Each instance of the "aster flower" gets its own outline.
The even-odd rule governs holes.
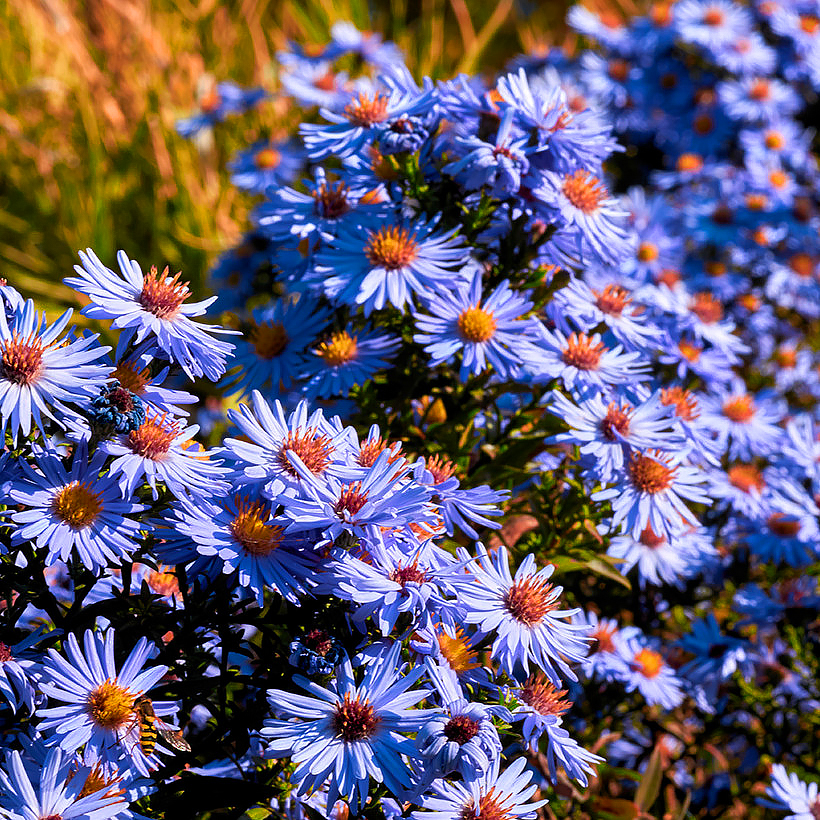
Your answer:
[[[394,355],[400,345],[400,338],[375,331],[356,331],[349,325],[346,329],[333,333],[312,350],[313,357],[308,357],[300,376],[307,381],[302,390],[309,399],[324,398],[335,396],[347,396],[353,387],[365,384],[376,372],[388,368],[388,359]]]
[[[157,765],[156,752],[145,756],[139,742],[139,722],[134,703],[140,695],[144,695],[162,679],[169,667],[158,665],[140,671],[156,649],[142,637],[118,672],[114,659],[114,630],[110,629],[103,635],[86,631],[82,650],[74,634],[69,634],[64,643],[65,658],[54,649],[49,649],[43,668],[43,681],[39,686],[50,700],[66,703],[37,711],[42,720],[38,727],[45,734],[54,736],[61,749],[72,752],[84,745],[96,749],[101,759],[115,761],[125,750],[139,772],[146,775]]]
[[[482,299],[482,273],[477,268],[468,279],[448,289],[440,289],[425,300],[425,308],[432,315],[414,314],[419,333],[414,334],[414,341],[425,346],[432,366],[451,361],[457,352],[461,352],[460,378],[463,382],[471,375],[477,375],[491,365],[501,379],[515,375],[524,364],[531,367],[535,351],[527,336],[535,330],[535,320],[521,318],[532,308],[532,303],[511,289],[505,280],[488,296]]]
[[[19,432],[29,436],[33,424],[43,432],[48,419],[59,421],[48,407],[66,411],[63,401],[85,405],[109,377],[110,367],[95,363],[111,348],[95,346],[97,334],[72,340],[59,338],[69,321],[73,311],[67,310],[50,327],[34,308],[33,301],[27,300],[22,306],[18,305],[9,321],[6,311],[0,313],[0,431],[9,429],[15,441]]]
[[[10,646],[0,641],[0,695],[9,705],[15,713],[23,705],[33,714],[35,707],[35,687],[39,678],[40,654],[32,649],[44,638],[45,626],[16,643]]]
[[[441,233],[435,232],[435,223],[416,220],[410,225],[397,224],[365,225],[362,230],[340,232],[328,247],[317,252],[313,276],[322,280],[325,293],[335,304],[362,305],[366,317],[374,310],[381,310],[388,303],[401,310],[416,295],[426,295],[441,285],[461,276],[452,270],[467,263],[467,251],[462,240],[452,231]]]
[[[101,438],[107,438],[113,433],[125,434],[138,428],[145,421],[145,411],[141,399],[135,394],[123,387],[117,380],[100,388],[99,395],[91,400],[88,412],[88,419],[93,434]]]
[[[183,304],[190,294],[187,284],[179,281],[180,273],[172,278],[167,269],[161,274],[154,267],[148,275],[144,275],[138,263],[121,251],[117,255],[121,276],[103,265],[91,249],[79,253],[82,265],[74,268],[78,276],[66,278],[65,283],[89,297],[92,303],[81,312],[92,319],[111,319],[114,328],[122,330],[118,345],[118,355],[131,343],[138,345],[147,341],[146,353],[155,352],[180,366],[190,378],[204,376],[214,382],[225,372],[225,360],[233,352],[233,345],[214,338],[213,333],[235,333],[223,328],[193,322],[189,317],[202,315],[217,297],[187,305]]]
[[[493,757],[489,770],[480,777],[465,783],[438,780],[432,787],[431,794],[422,796],[419,802],[422,808],[410,814],[413,820],[476,820],[480,818],[491,817],[501,820],[535,820],[537,809],[549,802],[545,799],[526,803],[537,791],[537,784],[530,784],[534,772],[525,769],[528,761],[523,757],[518,758],[503,772],[499,773],[500,757]]]
[[[820,797],[818,797],[818,784],[814,782],[805,782],[799,779],[796,773],[788,773],[783,764],[774,764],[772,768],[772,779],[766,790],[766,797],[771,799],[759,799],[758,802],[765,807],[781,811],[791,812],[783,820],[814,820],[820,810]]]
[[[126,394],[107,386],[104,401],[99,398],[92,402],[93,419],[103,416],[120,427],[128,426],[129,430],[117,429],[117,433],[130,432],[135,421],[144,422],[144,415],[139,409],[145,410],[145,405],[150,405],[157,410],[179,416],[187,416],[188,412],[180,406],[199,403],[198,397],[186,391],[164,385],[171,367],[167,364],[159,363],[150,355],[137,355],[118,360],[110,376]]]
[[[192,439],[200,429],[195,424],[184,429],[179,421],[165,413],[148,412],[144,422],[135,430],[99,444],[100,451],[114,457],[109,466],[109,472],[112,477],[118,476],[123,495],[130,499],[143,480],[147,482],[155,501],[159,496],[158,481],[162,482],[175,497],[182,498],[222,493],[225,489],[224,477],[228,471],[215,456],[217,451],[206,451]]]
[[[23,476],[12,484],[8,495],[26,509],[14,513],[10,518],[17,526],[12,535],[12,545],[30,542],[47,550],[45,565],[50,567],[58,559],[70,563],[73,554],[87,567],[96,573],[110,565],[119,565],[131,555],[140,543],[139,531],[146,526],[131,516],[147,508],[123,497],[116,479],[110,474],[101,474],[106,458],[105,453],[98,451],[89,461],[86,443],[83,439],[76,448],[69,472],[56,451],[47,450],[36,455],[35,470],[28,462],[22,462]]]
[[[229,438],[224,442],[248,480],[263,484],[263,493],[271,500],[286,492],[291,495],[297,493],[301,478],[289,455],[295,453],[304,467],[316,476],[328,471],[333,475],[342,476],[349,474],[347,458],[350,452],[353,430],[329,423],[320,408],[308,416],[308,403],[302,400],[287,418],[278,399],[271,408],[258,391],[252,391],[252,409],[240,404],[238,410],[228,410],[228,417],[248,440]]]
[[[200,131],[222,121],[230,114],[238,114],[248,110],[267,97],[268,93],[261,87],[245,89],[230,81],[224,81],[214,85],[198,99],[200,112],[191,117],[178,120],[175,125],[176,131],[182,136],[188,138],[194,137]]]
[[[225,574],[235,574],[240,588],[252,592],[258,604],[262,607],[265,591],[269,590],[296,604],[308,593],[314,560],[310,552],[311,543],[305,539],[286,536],[285,529],[290,520],[271,515],[271,503],[264,500],[237,496],[195,501],[180,500],[161,523],[193,541],[199,554],[217,561]]]
[[[559,602],[563,587],[555,587],[548,582],[555,568],[552,564],[537,572],[533,556],[528,554],[512,578],[507,550],[501,545],[492,556],[480,542],[477,547],[477,565],[472,565],[468,574],[454,581],[460,602],[465,608],[464,623],[477,625],[484,634],[493,634],[492,657],[499,660],[504,670],[512,677],[528,676],[531,662],[541,669],[553,683],[559,686],[561,679],[558,671],[574,682],[577,678],[567,661],[580,661],[586,656],[589,630],[586,626],[566,622],[577,610],[561,610]],[[459,553],[466,560],[466,551]]]
[[[27,768],[19,752],[15,751],[7,752],[5,768],[0,768],[0,816],[13,820],[33,820],[57,818],[61,820],[107,820],[121,816],[129,808],[120,790],[104,789],[88,793],[84,789],[86,778],[76,777],[73,755],[67,755],[58,747],[49,750],[42,766]]]
[[[674,8],[673,27],[682,41],[715,50],[751,33],[753,27],[752,18],[749,10],[730,0],[681,0]]]
[[[263,193],[271,186],[281,186],[291,183],[296,177],[304,162],[301,147],[293,140],[275,142],[259,141],[247,149],[239,152],[227,166],[232,173],[232,182],[239,188],[254,194]]]
[[[699,503],[707,503],[709,498],[700,486],[706,478],[698,469],[683,464],[685,453],[668,454],[652,449],[633,452],[622,473],[618,476],[615,486],[595,492],[592,497],[597,500],[612,500],[613,525],[620,525],[621,531],[630,533],[636,540],[649,524],[655,533],[673,537],[688,525],[698,526],[699,522],[681,499],[685,499]]]
[[[594,611],[584,612],[579,610],[573,617],[573,622],[583,625],[588,629],[588,637],[592,642],[588,654],[581,663],[582,671],[587,678],[597,678],[607,681],[614,680],[623,670],[624,660],[617,654],[614,641],[615,636],[619,630],[619,625],[614,619],[600,618]]]
[[[657,704],[668,710],[677,707],[684,700],[683,683],[672,668],[666,664],[660,651],[658,642],[647,637],[636,627],[629,627],[619,631],[613,638],[616,652],[623,660],[625,664],[618,676],[629,692],[637,689],[650,705]]]
[[[329,806],[341,797],[356,811],[363,805],[371,778],[385,785],[394,795],[402,796],[410,784],[410,773],[403,756],[418,757],[414,742],[404,734],[419,731],[429,714],[428,710],[414,710],[410,708],[430,693],[426,690],[410,690],[422,674],[421,667],[405,677],[400,676],[399,659],[400,645],[396,643],[383,657],[367,666],[360,684],[356,685],[351,664],[347,661],[338,667],[330,688],[324,688],[298,675],[293,680],[311,695],[307,696],[280,690],[270,690],[268,694],[272,709],[286,719],[267,719],[261,733],[267,742],[267,753],[273,757],[290,756],[296,768],[290,779],[298,785],[298,795],[315,790],[327,782]]]

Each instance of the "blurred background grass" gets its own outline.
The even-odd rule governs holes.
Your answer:
[[[305,44],[326,42],[332,23],[349,19],[361,29],[377,31],[401,45],[416,76],[448,77],[459,71],[499,70],[517,52],[536,50],[567,39],[564,18],[570,0],[475,2],[471,0],[396,0],[371,6],[363,0],[12,0],[0,4],[0,30],[4,70],[0,75],[0,276],[50,311],[76,303],[78,297],[60,281],[71,272],[79,248],[92,247],[110,267],[120,247],[146,268],[153,264],[183,271],[198,296],[204,296],[204,274],[219,252],[235,244],[246,227],[250,200],[231,187],[225,165],[235,151],[260,136],[283,137],[301,118],[282,97],[262,104],[255,111],[217,126],[216,140],[203,148],[176,135],[173,122],[196,111],[197,89],[211,81],[231,79],[244,85],[259,84],[274,92],[277,88],[275,55],[290,39]],[[622,18],[631,9],[628,0],[602,0],[587,5]]]

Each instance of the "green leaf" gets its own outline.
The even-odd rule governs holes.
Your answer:
[[[594,800],[593,803],[594,810],[605,820],[636,820],[639,816],[640,812],[636,804],[629,800],[616,798],[601,797]]]
[[[661,783],[663,775],[663,763],[661,745],[656,745],[650,757],[649,762],[635,796],[635,803],[641,811],[648,812],[660,793]]]

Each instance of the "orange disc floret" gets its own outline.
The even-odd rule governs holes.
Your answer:
[[[671,486],[675,478],[676,468],[670,466],[660,453],[656,452],[652,454],[646,454],[636,453],[632,455],[628,467],[629,477],[634,487],[642,493],[655,494],[662,492]]]
[[[598,369],[602,355],[608,350],[602,341],[595,343],[584,333],[573,333],[568,337],[566,347],[562,355],[563,362],[580,370],[590,371]]]
[[[574,207],[587,214],[592,213],[598,209],[603,201],[608,197],[608,191],[599,178],[587,171],[581,169],[565,177],[562,189],[565,196]]]

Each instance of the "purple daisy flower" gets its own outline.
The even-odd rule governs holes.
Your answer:
[[[619,631],[613,638],[617,654],[624,660],[624,666],[619,676],[629,693],[637,689],[650,705],[658,704],[665,709],[673,709],[684,700],[683,684],[673,669],[666,664],[656,642],[649,639],[636,627],[627,627]]]
[[[357,812],[367,798],[369,779],[382,783],[395,795],[402,796],[409,786],[411,774],[404,761],[404,757],[418,757],[414,741],[403,734],[417,732],[430,714],[430,710],[414,710],[410,708],[428,695],[428,690],[409,690],[423,674],[422,666],[403,678],[399,664],[400,643],[395,643],[387,653],[367,666],[360,684],[356,685],[350,660],[340,665],[329,690],[296,674],[293,681],[312,695],[308,697],[281,690],[270,690],[268,694],[272,710],[286,719],[268,719],[261,733],[267,742],[268,754],[273,757],[290,756],[297,767],[291,777],[301,795],[319,788],[327,781],[328,805],[332,805],[340,798],[346,799]]]
[[[146,507],[123,498],[118,481],[110,474],[101,474],[107,455],[99,450],[89,462],[86,442],[82,439],[74,452],[70,473],[55,450],[47,450],[36,455],[35,468],[22,461],[23,477],[13,482],[9,491],[10,498],[27,509],[15,513],[10,517],[17,527],[12,534],[12,545],[30,542],[47,550],[45,565],[50,566],[59,559],[69,564],[73,552],[85,566],[96,573],[111,564],[117,566],[129,558],[140,542],[139,532],[145,525],[126,516],[144,511]]]
[[[506,820],[535,820],[539,808],[547,803],[546,799],[527,802],[536,793],[537,785],[531,782],[533,775],[532,770],[526,769],[527,761],[524,757],[517,758],[504,772],[499,773],[500,757],[493,758],[489,769],[480,777],[465,783],[439,780],[432,785],[432,793],[421,797],[420,802],[422,809],[411,813],[412,820],[476,820],[487,817],[497,817]]]
[[[439,286],[463,275],[453,271],[467,263],[467,249],[455,232],[436,233],[434,223],[417,220],[407,226],[396,223],[365,227],[355,232],[341,231],[329,247],[321,249],[317,254],[313,277],[322,281],[326,295],[336,304],[363,305],[365,316],[389,303],[400,310],[417,295],[426,296]]]
[[[415,313],[416,326],[420,332],[414,335],[414,341],[425,346],[432,366],[451,361],[457,352],[461,352],[460,380],[464,381],[471,375],[477,375],[491,365],[501,378],[513,377],[525,363],[531,367],[535,349],[528,339],[535,331],[535,320],[520,318],[532,308],[532,303],[511,289],[507,281],[502,282],[486,299],[482,299],[482,275],[480,269],[475,269],[470,278],[447,289],[440,289],[426,300],[425,307],[433,316]]]
[[[86,631],[82,650],[74,634],[69,634],[63,647],[67,660],[54,649],[49,649],[43,668],[44,679],[39,688],[52,700],[67,704],[38,710],[42,720],[37,727],[45,733],[54,735],[61,748],[72,753],[82,746],[96,749],[101,759],[114,762],[125,752],[139,772],[146,776],[151,768],[157,768],[156,751],[146,757],[139,742],[139,719],[134,705],[137,698],[144,695],[162,679],[169,667],[160,665],[141,670],[156,648],[142,637],[118,672],[114,658],[114,630],[110,629],[102,635]],[[155,704],[157,714],[169,712]]]
[[[199,104],[200,112],[191,117],[178,120],[175,125],[176,131],[182,136],[188,138],[194,137],[200,131],[224,120],[228,115],[242,113],[253,107],[268,96],[268,92],[260,87],[245,89],[230,81],[223,81],[212,86],[199,98]]]
[[[220,495],[227,489],[224,477],[228,472],[215,457],[218,451],[206,451],[192,439],[200,429],[195,425],[183,428],[179,421],[167,415],[148,411],[143,423],[135,430],[100,443],[99,448],[103,453],[114,457],[109,467],[110,476],[118,476],[123,495],[130,499],[144,479],[150,487],[155,501],[159,496],[158,479],[177,497]]]
[[[217,297],[186,305],[185,301],[190,294],[187,284],[179,281],[180,273],[171,278],[167,269],[160,274],[155,267],[145,276],[138,263],[119,250],[117,257],[122,277],[104,266],[91,249],[79,254],[83,266],[74,265],[78,276],[65,279],[65,283],[89,297],[92,303],[81,312],[90,318],[112,320],[113,327],[123,331],[119,338],[117,359],[131,342],[137,345],[147,342],[143,353],[156,353],[179,365],[191,379],[202,376],[214,381],[224,374],[226,358],[232,355],[233,345],[214,338],[211,333],[236,333],[220,327],[203,325],[192,321],[189,317],[202,315]]]
[[[58,340],[73,312],[67,310],[50,327],[34,308],[33,302],[29,299],[21,306],[16,307],[9,322],[6,311],[0,311],[0,432],[9,429],[15,441],[20,431],[26,437],[31,431],[33,422],[43,432],[45,425],[44,417],[57,421],[48,406],[65,411],[64,402],[86,404],[108,379],[111,367],[94,363],[109,351],[109,347],[94,346],[97,335],[71,340]]]
[[[0,641],[0,697],[6,700],[14,713],[24,704],[32,714],[35,708],[35,686],[39,679],[40,661],[41,654],[32,648],[45,637],[46,627],[42,627],[14,645],[10,646]]]
[[[303,152],[300,145],[294,139],[276,142],[260,141],[245,150],[239,152],[227,166],[232,173],[232,183],[241,189],[256,194],[264,193],[269,187],[289,184],[295,179],[304,162]]]
[[[673,25],[683,43],[690,43],[704,47],[714,51],[735,41],[740,37],[748,36],[753,29],[753,19],[748,9],[730,0],[682,0],[674,7]]]
[[[766,790],[766,797],[771,799],[758,799],[758,803],[768,808],[790,812],[783,820],[814,820],[820,812],[820,798],[818,794],[818,784],[814,782],[805,782],[800,780],[795,772],[789,773],[782,764],[773,764],[771,782]]]
[[[313,356],[307,359],[301,373],[301,378],[307,380],[302,389],[308,399],[327,398],[334,396],[347,396],[353,387],[365,384],[376,372],[388,368],[388,359],[395,354],[401,343],[399,337],[374,331],[354,331],[350,325],[345,329],[334,333],[312,350]]]
[[[557,686],[562,681],[557,669],[571,681],[578,680],[567,661],[581,662],[587,653],[589,627],[585,625],[570,623],[566,620],[580,610],[561,610],[559,600],[563,587],[555,587],[547,581],[556,569],[551,564],[536,572],[534,556],[528,555],[520,565],[514,577],[510,574],[508,553],[503,545],[491,556],[480,542],[477,546],[477,563],[469,567],[469,573],[453,581],[465,610],[464,623],[477,625],[484,634],[493,634],[492,657],[498,659],[506,673],[515,678],[529,675],[531,661]],[[469,557],[462,549],[459,553],[463,561]]]
[[[74,754],[65,754],[59,747],[48,750],[41,765],[27,767],[18,751],[7,751],[6,768],[0,768],[0,814],[12,820],[30,820],[58,818],[62,820],[107,820],[118,817],[129,808],[121,789],[104,788],[84,794],[87,778],[77,775]]]

